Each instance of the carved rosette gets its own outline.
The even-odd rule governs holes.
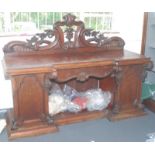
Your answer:
[[[83,72],[82,72],[77,76],[76,80],[82,82],[86,81],[87,79],[88,81],[89,75],[87,73]]]
[[[27,41],[15,41],[11,42],[4,46],[3,50],[6,55],[6,53],[19,52],[20,52],[41,51],[47,49],[54,49],[61,48],[66,50],[66,49],[70,48],[89,47],[100,48],[108,50],[112,49],[116,49],[123,50],[125,43],[123,39],[119,37],[105,37],[105,34],[98,31],[94,31],[93,29],[85,29],[84,23],[81,21],[76,20],[75,16],[69,13],[63,17],[63,21],[59,21],[54,24],[52,29],[45,30],[43,33],[38,33],[31,38],[32,39],[27,39]]]

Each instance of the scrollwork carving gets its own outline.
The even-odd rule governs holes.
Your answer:
[[[112,111],[114,114],[118,114],[121,108],[120,97],[120,93],[119,95],[120,90],[119,92],[121,82],[122,80],[123,75],[122,68],[120,67],[118,62],[117,61],[113,63],[115,64],[113,68],[114,70],[113,74],[111,76],[114,78],[116,85],[114,92],[114,96],[115,100],[114,98],[114,103]]]
[[[42,46],[40,45],[47,44],[44,46],[48,46],[46,45],[50,46],[51,42],[45,39],[48,39],[46,38],[50,39],[54,37],[55,35],[55,34],[54,30],[53,30],[47,29],[49,30],[46,30],[42,33],[38,33],[31,38],[32,39],[27,39],[27,46],[31,48],[31,49],[38,50],[40,50],[38,49]]]
[[[144,106],[141,101],[138,101],[138,99],[135,99],[133,102],[133,106],[134,106],[140,109],[144,109]]]
[[[17,130],[18,128],[17,122],[14,120],[12,120],[12,123],[11,130]]]
[[[54,122],[53,118],[51,118],[53,117],[48,114],[42,114],[41,117],[41,121],[45,122],[49,125],[53,124]]]
[[[84,35],[87,37],[90,37],[86,40],[90,43],[93,42],[95,42],[99,44],[98,46],[101,46],[102,42],[106,39],[108,38],[106,37],[105,37],[104,33],[100,33],[99,31],[95,31],[92,29],[87,29],[84,31]]]
[[[45,82],[44,87],[47,92],[50,92],[48,91],[52,88],[52,84],[51,80],[56,80],[58,75],[57,71],[55,70],[52,71],[52,72],[45,75]]]
[[[120,37],[111,37],[109,38],[104,35],[106,34],[99,31],[95,31],[92,29],[86,29],[83,34],[83,38],[85,38],[84,41],[87,45],[95,47],[103,48],[108,49],[122,49],[124,47],[125,43]],[[87,38],[89,39],[86,39]]]
[[[117,86],[119,86],[123,76],[122,75],[122,69],[119,65],[118,62],[113,62],[115,63],[114,68],[113,66],[114,71],[112,75],[113,78],[114,76]]]
[[[89,47],[106,49],[116,49],[123,50],[125,44],[124,40],[119,37],[105,37],[105,33],[102,33],[98,31],[94,31],[93,29],[86,29],[83,22],[81,21],[76,20],[76,16],[73,15],[69,13],[63,17],[63,21],[59,21],[54,24],[52,29],[45,30],[43,33],[38,33],[34,35],[31,39],[26,39],[28,40],[24,42],[22,41],[17,41],[11,42],[6,45],[5,45],[3,50],[5,54],[8,53],[16,52],[41,51],[47,49],[54,49],[61,48],[66,50],[66,49],[70,48]]]
[[[22,120],[18,120],[18,121],[14,119],[12,119],[11,126],[11,130],[17,130],[23,123],[23,121]]]

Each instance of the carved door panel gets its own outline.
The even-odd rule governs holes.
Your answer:
[[[14,110],[15,118],[18,118],[22,120],[27,120],[40,118],[41,115],[47,113],[48,109],[48,94],[44,89],[44,75],[42,74],[37,75],[33,74],[34,75],[26,75],[16,76],[12,77],[13,91],[14,106]]]
[[[121,84],[120,89],[120,93],[121,107],[123,108],[127,108],[135,106],[140,106],[141,104],[141,94],[142,86],[143,70],[143,66],[139,65],[131,65],[133,66],[129,66],[123,67],[123,75]]]

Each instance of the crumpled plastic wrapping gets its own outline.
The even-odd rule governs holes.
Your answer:
[[[67,106],[64,99],[63,93],[61,89],[58,84],[54,84],[54,85],[51,90],[50,92],[51,94],[49,96],[49,113],[50,115],[54,115],[61,112],[66,111],[67,107]]]
[[[74,102],[71,101],[75,100],[73,99],[80,95],[78,91],[77,91],[73,88],[65,84],[63,90],[63,91],[65,102],[67,106],[67,111],[76,113],[80,111],[81,111],[81,109],[79,105],[74,103]]]
[[[76,104],[73,102],[68,100],[68,102],[66,102],[67,107],[67,111],[74,113],[77,113],[81,111],[81,107],[77,104]],[[67,100],[66,99],[66,101],[67,101]]]
[[[105,92],[100,89],[90,89],[92,90],[88,90],[85,94],[86,95],[88,99],[87,108],[88,111],[101,110],[105,109],[111,101],[112,96],[110,92],[109,91]]]
[[[61,112],[67,111],[75,113],[77,113],[85,109],[89,110],[87,111],[101,110],[105,109],[111,101],[112,95],[109,91],[103,91],[100,89],[91,89],[85,92],[79,92],[73,88],[67,85],[64,85],[64,87],[62,91],[58,84],[54,84],[50,92],[49,101],[49,114],[51,115],[55,115]]]
[[[64,97],[69,100],[73,100],[75,97],[80,96],[80,93],[78,91],[71,87],[66,84],[65,83],[63,90]]]

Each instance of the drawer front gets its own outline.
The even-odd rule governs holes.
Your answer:
[[[72,79],[76,79],[78,81],[83,82],[89,79],[90,78],[102,78],[106,77],[110,75],[114,72],[114,70],[113,66],[99,66],[97,67],[90,67],[82,68],[66,69],[60,70],[60,69],[54,72],[55,76],[55,78],[54,76],[55,81],[60,82],[66,82]],[[52,76],[53,72],[52,74],[51,72],[51,78]]]

